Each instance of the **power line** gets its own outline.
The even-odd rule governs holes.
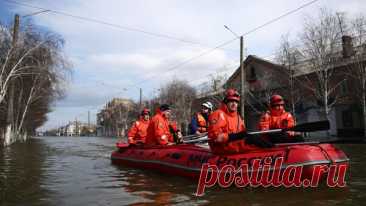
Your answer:
[[[202,44],[174,37],[168,35],[155,33],[146,31],[140,29],[123,26],[111,23],[96,19],[70,14],[65,12],[48,9],[19,2],[11,0],[4,0],[6,2],[37,9],[43,10],[47,10],[49,12],[74,18],[86,21],[88,21],[105,25],[125,30],[138,32],[154,36],[171,39],[187,43],[194,44],[198,44],[202,45]],[[245,36],[250,34],[262,28],[280,20],[281,19],[302,9],[320,0],[313,0],[300,6],[264,23],[264,24],[258,26],[242,34],[241,36]],[[191,62],[216,50],[216,49],[220,49],[226,45],[231,43],[240,37],[235,37],[235,38],[225,42],[217,46],[205,51],[198,55],[187,59],[184,61],[169,68],[166,72],[172,71]],[[130,86],[135,86],[140,84],[157,76],[156,74],[152,76],[144,79],[136,83]]]
[[[7,2],[15,4],[32,8],[43,10],[48,10],[48,12],[71,17],[82,20],[96,23],[106,25],[112,27],[130,31],[138,32],[153,36],[165,38],[179,41],[192,44],[197,44],[202,45],[202,44],[195,42],[170,36],[169,35],[161,34],[145,31],[140,29],[123,26],[103,21],[86,17],[71,14],[59,11],[47,9],[22,3],[16,1],[8,0],[3,0]],[[207,50],[203,52],[196,56],[189,58],[182,62],[169,68],[166,72],[170,72],[195,60],[227,45],[238,39],[238,36],[232,39],[220,44],[213,48]],[[248,31],[240,36],[246,36],[262,28],[280,20],[281,19],[302,9],[320,0],[314,0],[300,6],[277,17],[271,20],[266,22],[263,24]],[[136,83],[129,87],[135,86],[144,82],[156,76],[155,75]]]
[[[165,34],[152,32],[137,28],[130,27],[117,24],[97,19],[72,14],[57,10],[53,10],[46,8],[41,7],[28,4],[12,0],[4,0],[5,2],[22,6],[31,8],[36,9],[42,10],[41,12],[37,12],[35,13],[40,13],[47,12],[55,14],[69,17],[85,21],[99,24],[115,28],[132,32],[136,32],[151,36],[168,39],[177,41],[189,44],[198,45],[204,47],[213,47],[202,43],[184,39]],[[236,50],[230,49],[225,49],[225,50],[233,52],[237,52]]]
[[[248,31],[241,35],[241,36],[245,36],[258,30],[262,28],[279,20],[285,17],[302,9],[320,0],[314,0],[304,4],[297,8],[287,12],[267,22],[253,29]]]
[[[269,21],[268,21],[263,24],[252,29],[247,32],[244,33],[240,36],[246,36],[268,25],[278,21],[283,18],[304,8],[320,0],[313,0],[309,2],[304,4],[297,8],[287,12]],[[190,58],[174,66],[169,68],[166,72],[169,72],[174,70],[191,62],[216,50],[217,49],[221,48],[226,45],[231,43],[241,37],[239,36],[220,44],[219,45],[215,47],[205,51],[198,55]],[[152,76],[144,79],[130,86],[134,86],[140,84],[157,76],[159,75],[154,75]]]
[[[314,0],[302,5],[301,6],[275,18],[267,22],[244,33],[242,36],[245,36],[250,34],[268,25],[278,21],[283,18],[304,8],[320,0]],[[238,36],[234,38],[229,40],[215,47],[205,51],[198,55],[190,58],[180,63],[169,68],[166,72],[169,72],[174,70],[182,66],[187,64],[192,61],[210,53],[217,49],[218,49],[228,44],[229,44],[238,39]],[[140,84],[157,76],[158,75],[153,75],[138,82],[126,87],[136,87]],[[10,0],[5,0],[8,1]]]

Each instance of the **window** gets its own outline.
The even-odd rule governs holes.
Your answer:
[[[345,80],[341,83],[340,88],[340,93],[343,95],[347,94],[349,90],[348,85],[348,84],[347,80]]]
[[[353,123],[352,112],[347,110],[345,111],[343,111],[342,114],[342,118],[343,126],[347,128],[353,127]]]
[[[250,67],[250,72],[249,79],[252,80],[256,80],[257,79],[256,70],[255,72],[255,67],[251,66],[253,67]]]

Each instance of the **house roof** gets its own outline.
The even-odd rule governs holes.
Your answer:
[[[245,68],[248,64],[249,66],[252,62],[256,62],[260,64],[268,66],[273,68],[282,70],[286,68],[283,66],[272,62],[259,57],[254,55],[250,55],[243,61],[244,67]],[[231,82],[237,75],[240,75],[240,64],[239,66],[233,74],[228,78],[227,82]]]

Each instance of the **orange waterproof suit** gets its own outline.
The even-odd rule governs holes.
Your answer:
[[[134,122],[128,133],[128,143],[131,144],[141,143],[145,143],[147,134],[147,129],[149,124],[149,120],[144,120],[143,117],[140,117],[140,119]]]
[[[209,117],[209,126],[208,131],[209,145],[213,153],[218,154],[222,154],[239,153],[253,149],[258,147],[246,144],[244,140],[236,140],[229,143],[229,134],[242,132],[246,130],[244,122],[238,114],[237,112],[229,112],[226,105],[222,104],[220,108],[212,113]],[[224,136],[224,142],[218,142],[216,141],[219,135]]]
[[[153,145],[165,145],[169,143],[174,141],[169,129],[169,122],[168,120],[158,108],[156,116],[155,114],[150,121],[147,131],[147,133],[146,144]]]
[[[273,110],[268,111],[262,115],[258,126],[260,130],[280,129],[290,128],[295,126],[295,121],[291,113],[287,112],[283,109],[279,111]],[[290,136],[294,136],[294,132],[288,132],[289,137]]]

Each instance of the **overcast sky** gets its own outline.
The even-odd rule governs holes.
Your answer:
[[[309,0],[258,0],[254,1],[234,0],[221,1],[207,0],[183,0],[179,1],[167,0],[83,0],[28,0],[24,0],[19,2],[34,6],[66,13],[77,16],[90,18],[110,24],[114,26],[91,22],[50,12],[43,13],[31,17],[35,24],[60,34],[65,40],[64,54],[72,61],[74,73],[71,83],[67,89],[67,95],[65,99],[55,103],[54,111],[48,115],[49,119],[44,128],[50,128],[60,126],[76,118],[83,121],[87,121],[87,111],[91,111],[91,118],[95,123],[95,114],[109,100],[113,97],[131,98],[137,101],[139,94],[139,87],[143,89],[144,99],[150,98],[159,87],[173,78],[185,79],[195,86],[209,79],[209,75],[218,73],[230,75],[239,66],[239,40],[235,40],[222,48],[207,52],[219,45],[236,37],[223,27],[228,26],[239,35],[243,34],[285,13],[311,1]],[[269,58],[277,49],[282,35],[289,33],[294,40],[300,31],[306,16],[316,16],[320,8],[326,7],[334,11],[345,12],[350,16],[366,11],[366,0],[319,0],[314,3],[273,23],[245,36],[246,54],[252,54],[261,57]],[[11,3],[5,0],[0,0],[0,21],[10,23],[16,12],[23,16],[40,10],[27,6]],[[193,60],[179,67],[174,67],[193,58]]]

